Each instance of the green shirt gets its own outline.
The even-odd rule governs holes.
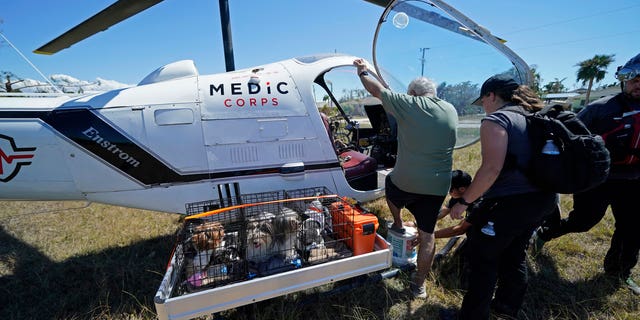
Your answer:
[[[383,108],[396,119],[398,126],[398,145],[397,160],[394,168],[390,175],[392,181],[397,187],[406,192],[443,196],[447,194],[449,190],[451,175],[453,150],[456,140],[456,130],[458,118],[455,108],[449,103],[436,97],[412,96],[407,94],[395,93],[389,90],[381,90]]]

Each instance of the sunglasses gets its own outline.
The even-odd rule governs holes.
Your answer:
[[[625,68],[621,68],[616,74],[617,79],[621,81],[627,81],[639,76],[640,76],[640,71],[639,69]]]

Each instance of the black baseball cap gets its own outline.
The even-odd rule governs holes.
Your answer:
[[[481,106],[481,98],[487,94],[491,92],[501,91],[502,92],[509,91],[513,91],[519,87],[519,85],[513,78],[509,76],[504,74],[500,74],[491,77],[484,82],[481,88],[480,95],[472,104]]]
[[[450,189],[456,189],[462,187],[467,187],[471,184],[472,178],[468,173],[462,170],[453,170],[452,172],[451,185]]]

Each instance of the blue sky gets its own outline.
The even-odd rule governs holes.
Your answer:
[[[224,72],[225,68],[217,0],[165,0],[142,13],[51,56],[35,55],[32,51],[110,5],[114,0],[34,0],[30,1],[0,0],[0,31],[46,75],[67,74],[82,80],[107,79],[134,85],[159,66],[182,59],[193,59],[201,74]],[[615,68],[640,52],[640,24],[640,2],[636,0],[596,1],[589,0],[533,1],[475,0],[452,0],[447,2],[497,36],[507,40],[506,44],[530,65],[537,65],[544,83],[565,78],[563,84],[570,89],[576,87],[576,63],[591,58],[596,54],[615,54],[615,59],[603,83],[613,83]],[[348,53],[370,59],[373,36],[382,8],[361,0],[271,0],[267,1],[229,0],[236,70],[298,56],[330,52]],[[41,79],[6,43],[0,42],[0,70],[13,72],[21,77]],[[421,57],[416,49],[416,61]]]

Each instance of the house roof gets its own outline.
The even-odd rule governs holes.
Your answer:
[[[545,94],[547,95],[543,96],[543,99],[565,99],[581,95],[577,93],[567,92],[563,92],[561,93],[555,93]]]

